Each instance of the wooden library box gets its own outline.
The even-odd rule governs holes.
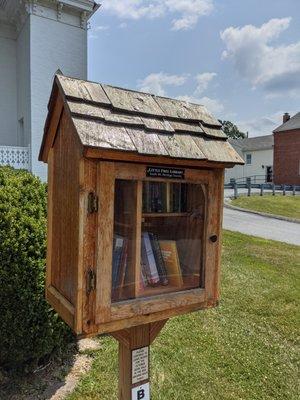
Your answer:
[[[82,337],[114,332],[135,326],[164,320],[177,315],[218,305],[219,294],[224,169],[244,162],[228,142],[219,122],[202,106],[185,102],[56,75],[53,86],[40,156],[40,160],[48,163],[48,233],[46,295],[49,302],[78,335]]]

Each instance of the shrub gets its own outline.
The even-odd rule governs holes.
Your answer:
[[[50,354],[54,349],[62,346],[70,336],[69,330],[46,302],[44,296],[46,239],[46,186],[37,178],[25,171],[15,170],[9,167],[0,167],[0,365],[7,368],[19,369],[36,364],[41,358]]]

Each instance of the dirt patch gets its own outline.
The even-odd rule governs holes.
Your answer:
[[[75,388],[79,380],[84,374],[88,372],[91,367],[93,359],[93,351],[99,350],[100,344],[99,340],[89,339],[85,339],[69,346],[64,354],[50,361],[37,369],[34,373],[24,376],[10,376],[5,373],[0,371],[0,399],[11,400],[64,400]]]

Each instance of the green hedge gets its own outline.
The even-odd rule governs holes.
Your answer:
[[[63,346],[70,337],[70,331],[45,301],[44,294],[46,242],[46,186],[37,178],[25,171],[18,171],[8,167],[0,167],[0,365],[7,368],[26,368],[35,364],[44,357],[50,354],[56,348]]]

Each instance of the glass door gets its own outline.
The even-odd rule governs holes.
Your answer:
[[[203,269],[204,247],[204,227],[206,215],[206,185],[184,182],[174,182],[151,180],[126,180],[116,179],[115,184],[114,216],[113,262],[112,269],[112,302],[118,302],[131,299],[153,296],[160,294],[176,292],[204,287]]]

